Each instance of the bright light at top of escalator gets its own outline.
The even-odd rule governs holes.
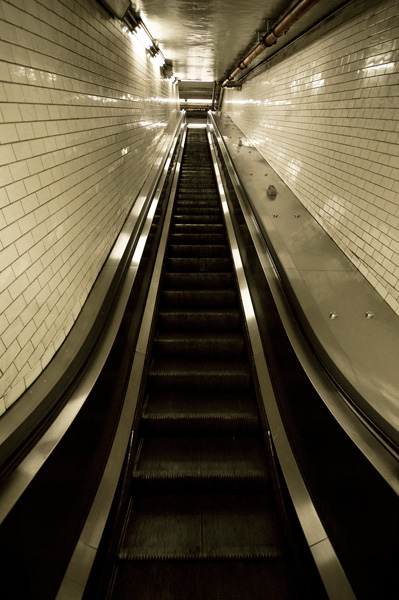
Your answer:
[[[158,52],[154,55],[153,59],[161,68],[165,63],[165,61],[163,55],[159,52]]]
[[[144,29],[140,26],[138,28],[134,30],[134,34],[146,49],[149,49],[153,44],[152,40]]]
[[[202,99],[181,99],[181,102],[187,104],[209,104],[213,101],[210,99],[206,99],[200,98]]]

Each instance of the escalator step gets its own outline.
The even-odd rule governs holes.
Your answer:
[[[209,180],[210,179],[205,177],[203,178],[195,179],[191,178],[180,182],[179,190],[179,194],[184,193],[188,191],[195,193],[201,193],[208,192],[214,194],[215,192],[215,185],[213,181]]]
[[[198,148],[198,150],[193,149],[193,151],[185,155],[183,161],[183,165],[190,167],[194,169],[199,166],[203,168],[207,168],[210,163],[211,158],[210,154],[209,149],[205,148]]]
[[[194,224],[205,224],[209,223],[216,224],[221,224],[221,213],[217,214],[207,214],[209,215],[201,214],[192,214],[194,213],[188,214],[185,213],[181,214],[180,213],[175,215],[173,220],[174,224],[187,224],[185,223]]]
[[[196,489],[209,489],[208,486],[213,484],[212,490],[217,485],[225,491],[239,490],[245,491],[263,488],[268,484],[268,472],[262,444],[256,437],[248,436],[197,436],[193,437],[186,434],[172,437],[145,437],[141,445],[140,452],[133,474],[134,478],[145,483],[156,485],[158,490],[162,490],[162,484],[169,486],[164,491],[172,492],[175,482],[185,481],[185,489],[189,490],[190,485],[196,484]]]
[[[204,394],[198,393],[165,393],[164,392],[148,394],[142,416],[142,423],[144,427],[144,432],[152,432],[156,434],[181,434],[182,430],[186,435],[190,433],[214,435],[230,433],[236,435],[253,434],[259,428],[259,418],[256,406],[252,394],[241,393],[237,395],[233,392],[226,394],[220,393],[216,394],[208,393]]]
[[[177,192],[177,197],[180,198],[180,197],[189,199],[191,194],[195,194],[202,198],[206,201],[206,194],[209,194],[210,198],[214,199],[218,199],[219,197],[217,189],[214,183],[210,183],[199,185],[193,186],[192,187],[188,181],[186,185],[180,185]]]
[[[203,206],[215,207],[213,208],[220,207],[220,203],[218,193],[214,189],[210,191],[202,191],[198,189],[194,190],[187,188],[189,189],[180,189],[177,194],[177,199],[176,206],[183,205],[187,206],[190,205],[198,205],[199,201]]]
[[[183,494],[145,494],[136,496],[133,501],[132,510],[119,556],[123,560],[147,559],[230,558],[280,558],[283,554],[283,546],[276,518],[274,504],[269,494],[255,493]]]
[[[177,205],[176,215],[206,215],[204,216],[213,215],[217,215],[221,216],[222,212],[220,206],[210,207],[199,206],[198,203],[193,202],[191,203],[185,203],[181,202],[178,207]]]
[[[187,191],[192,191],[196,193],[200,192],[205,193],[209,192],[214,193],[215,189],[214,183],[210,181],[203,181],[195,180],[188,181],[187,179],[187,184],[185,185],[182,183],[179,188],[179,195]]]
[[[166,308],[171,307],[175,309],[180,308],[184,308],[191,309],[196,308],[203,309],[230,308],[236,306],[236,292],[231,288],[226,290],[163,290],[161,293],[162,306]]]
[[[204,232],[200,233],[179,233],[173,232],[170,237],[171,243],[175,245],[192,245],[196,244],[211,245],[225,245],[225,237],[224,233],[214,233],[212,234]]]
[[[141,600],[192,600],[279,600],[283,599],[298,600],[301,596],[292,580],[292,576],[284,560],[276,559],[272,560],[268,559],[240,560],[236,559],[232,561],[220,559],[216,561],[204,559],[200,561],[190,560],[163,560],[159,561],[147,560],[119,562],[117,578],[113,598],[120,600],[132,600],[131,582],[134,581],[135,597]],[[173,596],[168,592],[173,589]]]
[[[207,194],[202,194],[190,192],[188,194],[176,197],[176,201],[175,206],[176,213],[183,209],[184,210],[188,209],[194,213],[198,207],[202,208],[213,209],[213,210],[220,209],[220,203],[219,199],[217,195]]]
[[[181,331],[199,331],[210,330],[215,333],[220,332],[232,332],[240,329],[240,315],[238,310],[202,311],[168,311],[159,313],[157,323],[159,328],[166,332],[171,331],[177,333]]]
[[[169,247],[169,256],[172,257],[228,257],[228,252],[226,245],[209,244],[209,245],[204,244],[200,245],[196,244],[171,244]]]
[[[243,339],[241,335],[227,334],[222,335],[212,334],[194,333],[189,331],[184,334],[166,334],[158,333],[155,337],[153,344],[155,353],[159,356],[163,353],[171,359],[181,359],[186,358],[186,360],[200,359],[227,360],[239,360],[245,357],[246,353],[246,347]]]
[[[247,363],[229,361],[219,362],[215,365],[214,363],[197,361],[193,363],[189,363],[182,361],[173,361],[161,360],[155,361],[151,368],[148,379],[149,390],[180,391],[185,391],[189,390],[193,392],[200,391],[226,392],[231,391],[246,391],[250,389],[251,381],[251,376]]]
[[[185,258],[181,257],[171,257],[166,260],[166,268],[168,272],[187,272],[192,274],[199,273],[211,273],[209,272],[218,273],[227,272],[231,270],[231,263],[228,258],[198,257],[189,257]]]
[[[199,182],[208,184],[209,187],[215,185],[215,180],[214,173],[209,169],[203,169],[196,172],[192,169],[188,171],[184,169],[180,173],[180,185],[190,185],[195,184]]]
[[[220,290],[232,288],[234,284],[233,276],[231,272],[213,273],[173,273],[166,272],[164,275],[164,283],[165,289],[172,289],[181,290],[185,289],[192,290]]]
[[[188,233],[201,234],[203,233],[209,235],[215,234],[219,234],[224,232],[224,225],[221,223],[181,223],[173,223],[172,228],[173,233]]]
[[[190,176],[192,175],[205,174],[209,175],[211,177],[215,176],[214,175],[214,171],[212,167],[202,166],[200,166],[196,168],[191,163],[191,165],[184,162],[180,170],[181,174],[186,174]]]

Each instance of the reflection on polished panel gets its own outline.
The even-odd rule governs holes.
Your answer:
[[[112,251],[110,256],[110,260],[113,262],[119,262],[122,257],[125,250],[128,242],[130,238],[130,235],[123,232],[122,232],[119,236],[117,241]]]

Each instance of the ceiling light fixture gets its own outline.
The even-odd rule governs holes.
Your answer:
[[[160,50],[158,50],[153,56],[154,61],[159,64],[160,67],[163,67],[165,63],[165,60]]]
[[[210,79],[181,79],[182,82],[187,82],[191,83],[195,82],[202,83],[214,83],[214,80]]]
[[[200,98],[202,99],[196,98],[189,98],[185,99],[181,99],[181,103],[184,103],[188,105],[193,105],[202,104],[204,105],[211,104],[212,100],[209,98],[210,99],[206,99]]]
[[[129,32],[129,35],[136,37],[144,47],[150,56],[159,66],[162,70],[163,76],[167,78],[173,75],[171,63],[166,64],[166,59],[139,15],[133,8],[131,4],[124,16],[123,21]]]
[[[135,28],[133,32],[134,34],[144,47],[148,50],[153,46],[153,41],[151,37],[141,24]]]

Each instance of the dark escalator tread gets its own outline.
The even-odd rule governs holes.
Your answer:
[[[283,543],[276,518],[274,505],[269,494],[259,493],[227,494],[191,494],[145,494],[136,496],[133,501],[132,510],[127,526],[119,558],[124,560],[158,558],[194,558],[198,559],[211,558],[278,558],[283,556]]]
[[[262,444],[256,437],[228,435],[220,436],[194,436],[181,435],[170,437],[145,437],[140,448],[140,452],[133,475],[138,478],[151,479],[174,479],[187,478],[205,480],[209,478],[230,479],[238,479],[241,483],[250,480],[257,480],[266,485],[268,478],[268,472]]]
[[[171,243],[177,245],[185,245],[189,246],[198,244],[199,245],[224,245],[226,240],[224,233],[215,234],[205,233],[207,232],[199,233],[180,233],[172,232],[170,239]]]
[[[220,204],[215,201],[209,206],[205,206],[199,202],[192,204],[185,202],[179,202],[176,208],[173,218],[173,223],[182,222],[187,222],[211,223],[213,222],[217,224],[223,223],[223,215]]]
[[[218,195],[216,191],[202,190],[198,188],[194,190],[180,190],[177,195],[176,200],[176,207],[186,207],[191,206],[195,207],[200,203],[202,207],[220,208],[220,200]]]
[[[197,187],[201,187],[213,190],[215,185],[214,178],[211,173],[207,171],[200,173],[195,176],[191,173],[187,173],[183,171],[180,176],[180,189],[186,187],[192,189]]]
[[[258,421],[258,410],[252,393],[238,393],[232,392],[224,394],[220,393],[215,394],[209,393],[205,395],[200,393],[161,393],[154,393],[148,396],[145,404],[143,418],[166,418],[203,418],[238,419],[246,418]]]
[[[184,172],[190,174],[206,173],[212,176],[214,176],[214,172],[211,165],[201,164],[199,164],[189,167],[186,159],[183,164],[182,172]],[[207,157],[209,158],[209,153],[207,153]],[[186,158],[187,160],[187,156],[186,154]]]
[[[243,359],[246,355],[246,348],[245,343],[241,335],[237,335],[225,333],[222,335],[207,333],[196,333],[189,331],[185,333],[164,334],[158,333],[155,338],[153,344],[153,348],[156,354],[160,355],[163,353],[171,359],[184,359],[188,360],[199,359],[208,360],[212,358],[216,360],[224,359],[237,360]]]
[[[212,208],[220,208],[220,199],[216,191],[203,190],[200,188],[194,189],[196,190],[181,189],[176,196],[176,202],[175,204],[177,211],[181,208],[192,208],[195,210],[199,205],[203,208],[207,207]]]
[[[224,232],[224,227],[222,223],[186,223],[182,224],[178,223],[173,225],[172,233],[195,233],[199,234],[204,233],[208,235],[213,234],[218,234]]]
[[[214,173],[212,166],[206,165],[198,165],[189,166],[188,162],[186,161],[185,161],[182,167],[181,171],[183,172],[195,174],[199,172],[202,173],[207,173],[213,175]]]
[[[251,376],[249,368],[247,364],[242,362],[235,363],[230,361],[221,361],[215,365],[215,363],[203,362],[196,361],[191,363],[187,363],[183,361],[175,361],[159,360],[154,363],[150,370],[148,380],[149,390],[180,391],[189,390],[194,392],[199,390],[204,391],[222,391],[222,392],[243,390],[244,391],[249,390],[251,386]]]
[[[209,309],[224,308],[231,308],[236,306],[237,299],[235,290],[230,289],[224,290],[163,290],[161,293],[162,306],[175,309],[180,308],[187,308],[191,309],[198,308]]]
[[[221,213],[217,212],[210,214],[205,214],[196,211],[195,214],[184,211],[179,211],[174,217],[173,222],[176,224],[184,224],[189,223],[196,224],[207,224],[205,223],[217,224],[221,222]]]
[[[231,263],[229,258],[217,257],[193,257],[189,256],[187,257],[169,257],[166,261],[166,266],[167,272],[187,272],[191,274],[198,273],[219,273],[231,271]]]
[[[171,244],[169,247],[169,256],[173,257],[227,257],[228,255],[227,246],[222,244],[216,244],[204,244],[200,245],[196,244]]]
[[[112,598],[116,600],[130,600],[134,597],[144,600],[299,600],[300,594],[291,580],[290,573],[284,560],[279,559],[271,560],[264,559],[246,560],[220,560],[214,561],[205,559],[201,561],[183,560],[173,560],[151,561],[147,560],[119,562],[118,567],[118,578]]]
[[[180,290],[184,289],[195,290],[210,290],[214,289],[219,290],[233,288],[234,284],[233,276],[231,272],[219,272],[215,273],[211,272],[207,273],[195,273],[185,272],[183,273],[167,272],[164,275],[164,286],[165,288]]]
[[[179,435],[183,430],[186,434],[207,435],[226,434],[245,435],[257,433],[259,426],[259,417],[252,394],[238,394],[232,393],[228,394],[194,393],[166,393],[161,392],[150,394],[147,399],[142,416],[142,422],[144,435],[148,432],[161,435]]]
[[[172,331],[176,333],[182,331],[186,332],[207,331],[211,330],[215,334],[219,332],[227,332],[232,333],[240,329],[241,321],[238,309],[234,310],[205,310],[189,311],[177,310],[161,311],[158,315],[158,326],[163,332]]]

